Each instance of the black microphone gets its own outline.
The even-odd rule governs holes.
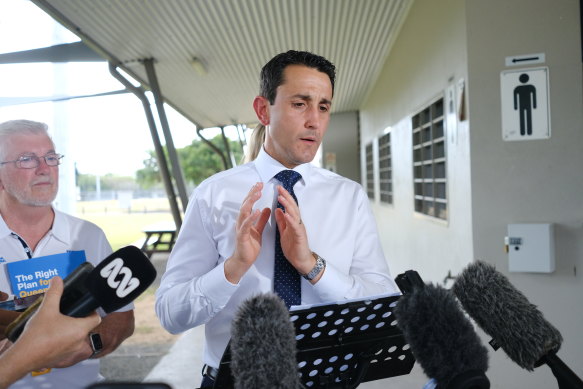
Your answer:
[[[487,350],[482,344],[472,325],[466,317],[451,292],[439,286],[429,284],[422,287],[414,287],[408,290],[399,300],[394,312],[397,319],[397,324],[411,348],[412,353],[421,366],[426,375],[434,379],[439,389],[490,389],[490,383],[485,373],[488,368],[488,359]]]
[[[115,311],[130,303],[147,289],[156,278],[156,271],[153,265],[141,250],[133,246],[127,246],[116,251],[103,260],[95,267],[87,262],[80,265],[64,279],[64,288],[60,303],[60,310],[62,314],[74,317],[84,317],[100,307],[107,313]],[[42,297],[38,299],[7,327],[6,332],[7,337],[10,341],[15,342],[23,330],[26,323],[36,311],[42,301]]]
[[[542,313],[518,290],[514,287],[504,275],[495,270],[493,266],[481,261],[477,261],[467,266],[457,278],[453,287],[453,291],[467,312],[485,332],[493,338],[491,344],[496,349],[500,346],[512,360],[524,369],[531,371],[535,368],[545,363],[549,365],[559,384],[559,388],[583,388],[583,381],[572,372],[559,358],[556,354],[560,348],[563,340],[559,331],[545,319]]]
[[[300,387],[299,377],[296,356],[296,347],[295,330],[290,318],[288,310],[282,300],[276,295],[272,293],[258,295],[243,302],[236,314],[231,327],[231,369],[235,389],[252,389],[256,388],[289,389]]]

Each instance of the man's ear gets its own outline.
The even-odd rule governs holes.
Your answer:
[[[265,97],[261,96],[256,96],[253,102],[253,107],[256,113],[256,115],[260,122],[265,126],[269,125],[270,121],[269,114],[269,101]]]

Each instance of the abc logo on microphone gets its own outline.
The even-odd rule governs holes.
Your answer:
[[[140,295],[154,280],[156,276],[156,270],[147,258],[138,248],[131,246],[127,246],[115,252],[101,262],[87,278],[86,283],[87,289],[91,291],[93,296],[99,303],[106,313],[118,309],[132,301]]]
[[[119,298],[123,298],[140,286],[139,278],[133,277],[132,272],[128,267],[124,266],[124,261],[118,257],[108,264],[98,273],[107,280],[107,285],[111,287]],[[118,276],[122,277],[120,281]]]

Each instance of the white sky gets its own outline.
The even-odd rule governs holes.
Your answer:
[[[15,119],[27,119],[45,122],[51,129],[58,151],[66,155],[66,159],[74,161],[80,173],[101,175],[109,173],[133,176],[135,171],[143,167],[142,161],[148,157],[146,151],[154,148],[141,101],[131,93],[104,97],[78,99],[55,103],[51,102],[6,106],[0,106],[0,122]],[[80,63],[54,64],[44,63],[0,65],[0,100],[12,97],[41,97],[59,95],[91,94],[123,89],[122,85],[109,74],[107,62],[97,63]],[[33,4],[26,0],[0,0],[0,38],[0,53],[19,51],[78,41],[77,37],[61,26]],[[166,111],[175,146],[179,148],[189,144],[197,137],[195,126],[167,105]],[[215,133],[205,130],[205,136],[212,137]],[[159,125],[160,139],[164,142]],[[151,105],[155,113],[155,104]]]

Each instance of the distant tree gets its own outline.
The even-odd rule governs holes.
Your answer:
[[[137,186],[136,179],[130,176],[120,176],[109,173],[103,176],[100,176],[100,190],[129,190],[133,189]],[[96,175],[90,174],[85,174],[77,173],[77,186],[80,188],[81,192],[91,192],[96,190]]]
[[[205,179],[218,172],[224,170],[224,165],[221,157],[209,146],[201,140],[195,139],[191,144],[183,148],[177,149],[177,154],[184,173],[185,180],[191,184],[197,185]],[[144,167],[136,172],[136,179],[140,186],[146,188],[151,187],[161,182],[161,177],[155,151],[149,151],[150,158],[144,160]],[[236,162],[242,159],[242,152],[239,142],[235,141],[229,141],[230,150],[234,153]],[[209,140],[226,154],[224,143],[220,134]]]
[[[155,186],[161,182],[161,178],[158,166],[155,152],[150,150],[148,153],[151,156],[147,159],[143,160],[144,168],[140,169],[136,172],[136,180],[141,187],[145,189],[149,189]]]
[[[101,190],[131,190],[137,188],[136,178],[129,176],[124,176],[114,175],[110,173],[100,177],[101,183]]]
[[[77,186],[80,188],[81,192],[92,192],[96,190],[96,177],[95,175],[78,173],[77,176]]]

